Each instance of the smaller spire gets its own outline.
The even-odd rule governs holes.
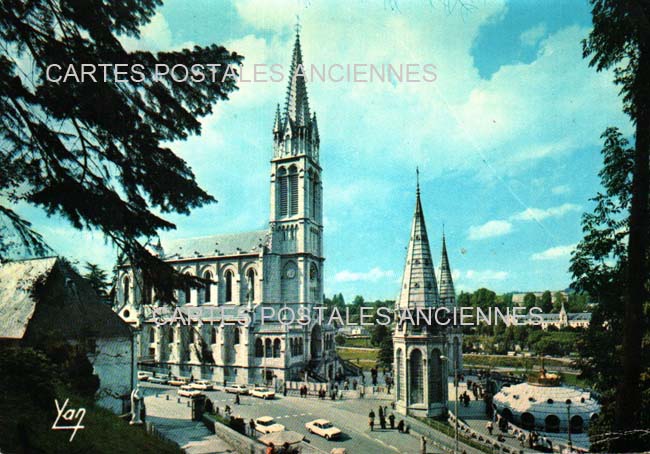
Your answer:
[[[319,139],[319,133],[318,129],[317,122],[316,112],[314,112],[312,118],[312,128],[314,140],[315,139],[318,143]]]
[[[419,195],[420,193],[419,176],[419,166],[416,166],[416,194]]]
[[[273,130],[274,133],[279,133],[281,130],[281,119],[280,108],[280,104],[278,103],[277,105]]]
[[[440,299],[443,304],[447,306],[451,306],[455,305],[455,292],[452,275],[447,252],[445,235],[443,230],[442,241],[442,254],[440,276],[440,290],[439,288]]]

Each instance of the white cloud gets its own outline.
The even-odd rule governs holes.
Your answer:
[[[572,189],[567,185],[559,185],[552,188],[551,191],[554,195],[561,195],[569,193]]]
[[[497,281],[503,281],[509,277],[509,273],[505,271],[487,270],[468,270],[465,274],[466,279],[478,282]]]
[[[540,221],[552,217],[559,217],[571,212],[577,212],[581,211],[582,207],[578,205],[570,203],[565,203],[565,204],[558,206],[545,209],[533,208],[528,208],[525,210],[512,216],[512,220],[531,221],[535,220]]]
[[[376,282],[385,279],[389,279],[395,276],[395,272],[391,270],[383,270],[379,267],[375,267],[366,272],[356,272],[345,270],[336,273],[334,280],[337,282],[356,282],[361,281]]]
[[[534,46],[546,35],[547,29],[545,23],[541,23],[525,31],[521,34],[519,38],[521,43],[528,46]]]
[[[123,46],[127,51],[142,50],[151,51],[155,52],[164,50],[169,51],[193,47],[194,43],[190,41],[174,45],[172,34],[167,21],[162,13],[157,12],[148,23],[141,27],[139,39],[128,36],[123,36],[119,39]]]
[[[568,245],[560,246],[553,247],[538,253],[534,253],[531,257],[532,260],[541,261],[545,260],[549,260],[564,259],[569,257],[574,250],[577,244]]]
[[[510,233],[512,230],[512,225],[510,222],[503,220],[493,220],[485,223],[485,224],[478,226],[471,226],[469,229],[469,240],[478,240],[500,236]]]

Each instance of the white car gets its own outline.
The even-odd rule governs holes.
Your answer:
[[[182,385],[177,392],[179,396],[184,397],[194,398],[199,396],[203,394],[200,390],[193,389],[191,386],[187,385]]]
[[[213,388],[213,384],[206,380],[198,380],[189,384],[190,387],[194,389],[201,390],[212,390]]]
[[[264,399],[274,399],[275,397],[275,392],[265,387],[256,387],[251,390],[250,391],[250,395],[256,397]]]
[[[257,431],[263,434],[267,434],[271,433],[280,432],[285,430],[285,426],[281,424],[276,423],[272,417],[268,416],[264,416],[256,419],[255,422],[255,427]]]
[[[158,377],[149,377],[147,381],[150,383],[161,384],[167,384],[167,380],[166,378]]]
[[[139,381],[147,381],[152,377],[152,373],[150,372],[142,371],[138,371],[137,376]]]
[[[174,386],[183,386],[188,384],[189,380],[183,377],[175,377],[173,378],[168,380],[168,384]]]
[[[249,394],[249,391],[246,385],[236,384],[232,384],[234,385],[229,385],[224,388],[225,392],[238,394],[245,395]]]
[[[319,419],[312,421],[305,424],[306,429],[311,433],[316,434],[323,437],[328,440],[339,437],[341,434],[341,430],[333,426],[330,421],[323,419]]]

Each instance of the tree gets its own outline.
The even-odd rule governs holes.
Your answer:
[[[623,366],[625,346],[624,333],[628,330],[625,304],[628,261],[627,239],[629,230],[633,172],[634,166],[634,151],[626,140],[616,128],[608,128],[602,136],[605,145],[602,150],[604,165],[599,174],[604,191],[594,196],[595,207],[593,212],[584,214],[582,220],[583,239],[579,242],[571,259],[570,270],[574,278],[573,287],[582,293],[571,293],[568,310],[574,310],[574,305],[586,303],[587,295],[592,295],[598,302],[589,327],[581,336],[577,344],[580,357],[578,361],[582,377],[590,381],[601,395],[602,411],[597,423],[591,428],[592,450],[609,452],[618,451],[644,451],[650,448],[650,436],[630,429],[650,426],[650,380],[644,379],[636,397],[639,410],[638,421],[626,429],[620,424],[629,424],[616,415],[618,400],[624,397],[619,386],[626,372]],[[650,376],[650,354],[643,348],[635,359],[646,377]],[[646,343],[650,342],[647,315],[640,320]],[[616,431],[624,432],[619,436],[611,436]],[[648,305],[647,300],[639,303]]]
[[[378,364],[380,367],[384,367],[392,369],[393,359],[393,341],[392,336],[387,336],[383,338],[380,344],[380,349],[378,353]]]
[[[528,309],[533,308],[531,307],[536,307],[537,303],[537,299],[535,294],[530,292],[525,294],[523,302],[524,307]]]
[[[559,312],[561,309],[563,301],[564,302],[566,302],[566,300],[563,293],[561,292],[555,292],[554,297],[554,301],[553,308],[552,312]]]
[[[642,367],[639,359],[642,353],[644,322],[643,306],[647,301],[648,265],[648,248],[650,220],[649,196],[650,174],[650,3],[643,0],[616,1],[612,0],[591,0],[592,6],[593,29],[583,44],[584,57],[590,57],[590,65],[595,66],[598,71],[614,69],[615,83],[621,86],[625,110],[635,126],[635,143],[631,156],[632,162],[629,204],[627,259],[624,272],[625,312],[624,318],[622,376],[616,392],[615,428],[621,432],[639,427],[641,406],[639,396]],[[621,445],[614,447],[620,449]]]
[[[392,337],[390,330],[386,325],[380,324],[376,324],[372,329],[370,341],[373,346],[380,346],[383,340],[388,337]]]
[[[191,168],[163,144],[201,133],[200,118],[212,112],[212,104],[225,99],[236,88],[235,77],[226,77],[228,65],[241,63],[241,57],[217,45],[156,53],[124,50],[118,36],[138,36],[140,27],[150,21],[161,0],[126,0],[115,5],[101,1],[36,0],[27,2],[9,0],[0,3],[0,145],[0,214],[7,219],[26,247],[45,246],[39,234],[14,209],[17,204],[26,203],[43,209],[49,215],[61,215],[76,228],[99,231],[125,255],[130,265],[142,271],[144,280],[153,285],[160,301],[173,301],[173,289],[200,282],[182,276],[146,250],[142,242],[176,226],[161,216],[173,212],[187,214],[193,209],[215,200],[199,187]],[[140,65],[142,81],[116,74],[108,65],[106,80],[100,75],[97,82],[69,80],[55,83],[46,77],[49,65],[78,68],[81,63],[99,68],[103,65],[124,64],[123,69]],[[156,64],[188,65],[219,64],[214,75],[200,82],[191,79],[179,84],[170,78],[155,78]]]
[[[543,312],[546,313],[550,313],[553,309],[552,297],[551,292],[547,290],[542,295],[540,301],[540,306]]]
[[[107,273],[96,264],[86,262],[85,266],[84,266],[87,272],[82,276],[88,280],[90,284],[96,292],[99,297],[103,300],[108,299],[108,289],[110,285]]]

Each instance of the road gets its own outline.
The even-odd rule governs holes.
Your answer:
[[[371,409],[377,414],[379,405],[387,405],[390,413],[390,402],[368,399],[351,399],[334,401],[328,400],[320,400],[314,397],[302,398],[290,395],[285,397],[280,395],[276,399],[265,401],[254,397],[242,396],[240,405],[234,405],[234,395],[218,391],[204,392],[222,412],[226,404],[232,408],[233,415],[241,417],[247,422],[252,418],[263,416],[270,416],[290,430],[306,435],[304,443],[316,451],[329,454],[333,447],[345,447],[350,454],[363,453],[390,453],[415,454],[420,452],[420,440],[412,435],[399,433],[395,430],[385,430],[377,429],[371,433],[369,429],[367,416]],[[329,419],[334,425],[342,430],[343,434],[339,440],[328,441],[316,435],[309,434],[305,428],[305,423],[318,418]],[[177,388],[167,386],[142,383],[146,395],[159,394],[168,394],[176,398]],[[183,403],[178,405],[186,405],[186,399],[182,399]],[[396,415],[396,424],[399,420],[399,415]],[[432,448],[427,452],[435,452]]]

